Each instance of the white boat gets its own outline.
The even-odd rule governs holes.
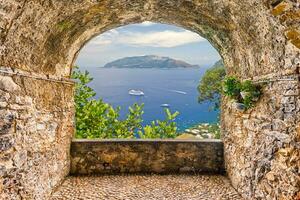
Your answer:
[[[167,108],[171,106],[168,104],[162,104],[159,106],[164,107],[166,107]]]
[[[139,90],[131,90],[127,93],[129,93],[129,95],[138,96],[144,96],[145,95],[143,91]]]

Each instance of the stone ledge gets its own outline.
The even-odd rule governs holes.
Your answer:
[[[72,143],[214,143],[212,144],[218,143],[222,144],[222,140],[218,139],[203,139],[199,140],[183,139],[74,139],[73,138]]]
[[[71,147],[71,174],[79,175],[88,174],[108,174],[131,173],[158,173],[162,174],[177,173],[185,173],[189,172],[200,173],[224,173],[223,144],[221,140],[213,140],[208,140],[125,140],[73,140]]]

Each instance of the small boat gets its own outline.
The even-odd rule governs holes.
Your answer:
[[[144,96],[145,95],[143,91],[139,90],[131,90],[127,93],[129,93],[129,95],[136,96]]]
[[[167,108],[171,106],[168,104],[162,104],[159,106]]]

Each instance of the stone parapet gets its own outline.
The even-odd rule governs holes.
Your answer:
[[[199,141],[195,140],[73,140],[71,147],[71,174],[81,175],[84,174],[108,174],[131,173],[158,173],[162,174],[173,173],[184,173],[189,172],[200,173],[198,172],[220,173],[224,173],[223,143],[219,140],[203,140]]]

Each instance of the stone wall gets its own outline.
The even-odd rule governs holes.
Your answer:
[[[9,69],[0,68],[4,70],[8,73],[0,73],[0,176],[0,199],[14,200],[23,199],[46,199],[56,185],[60,183],[69,172],[69,149],[70,143],[73,133],[73,106],[72,102],[73,88],[72,84],[66,84],[58,82],[16,75]]]
[[[277,55],[269,56],[267,60],[277,59],[280,64],[280,69],[274,69],[272,64],[268,68],[273,70],[265,74],[254,74],[250,77],[244,77],[264,85],[263,98],[257,103],[256,107],[245,112],[240,112],[234,109],[231,100],[223,98],[222,115],[222,129],[224,140],[224,146],[226,169],[234,187],[247,199],[290,199],[288,200],[300,199],[300,92],[300,1],[271,1],[268,7],[272,16],[274,17],[274,21],[278,20],[281,26],[275,26],[278,30],[284,37],[277,35],[273,43],[276,50],[283,49],[283,52]],[[233,71],[231,74],[241,77],[238,72]]]
[[[88,140],[76,140],[72,142],[71,149],[71,173],[76,175],[91,174],[105,174],[128,173],[158,173],[162,174],[175,173],[186,173],[190,172],[195,173],[224,173],[223,144],[220,140],[187,141],[173,140]]]
[[[294,199],[299,197],[299,167],[299,103],[300,39],[300,4],[298,0],[167,0],[113,0],[91,1],[68,1],[54,0],[48,1],[26,0],[0,0],[0,65],[51,78],[59,79],[70,77],[71,67],[81,47],[94,36],[122,25],[141,22],[146,20],[177,25],[193,31],[208,39],[220,53],[226,66],[228,74],[235,75],[241,79],[266,80],[272,81],[265,86],[263,97],[256,107],[244,113],[235,112],[228,99],[224,99],[222,121],[226,169],[235,188],[247,199]],[[2,165],[5,173],[1,173],[2,185],[0,195],[37,197],[46,196],[67,171],[54,173],[50,166],[69,162],[67,153],[56,153],[66,151],[72,132],[72,111],[65,111],[62,106],[71,107],[72,101],[69,85],[46,81],[26,79],[16,75],[12,78],[17,85],[7,84],[11,91],[1,95],[1,112],[5,119],[1,121],[1,131],[10,132],[1,136],[1,151]],[[32,98],[32,102],[26,110],[34,122],[24,125],[20,130],[5,123],[16,123],[15,118],[5,117],[11,112],[16,114],[23,113],[13,96],[27,97]],[[44,125],[37,125],[40,119],[46,122],[56,122],[60,128],[44,135],[38,130],[32,130],[31,123],[43,129]],[[23,155],[27,158],[21,167],[16,167],[13,155]],[[6,81],[10,76],[4,74],[2,80]],[[53,103],[48,105],[50,95]],[[28,138],[27,142],[23,142],[23,137]],[[53,89],[54,93],[48,93],[49,89]],[[295,80],[282,80],[291,77]],[[47,164],[38,164],[37,160]],[[7,104],[18,106],[7,107]],[[18,183],[11,187],[15,180]],[[58,159],[59,154],[64,158]],[[31,153],[17,153],[23,151]],[[32,82],[33,87],[27,84]],[[18,179],[19,175],[25,178]],[[50,168],[50,173],[46,172]]]
[[[230,100],[226,101],[223,106],[223,130],[226,165],[226,169],[234,187],[242,194],[246,197],[254,197],[258,199],[296,199],[296,195],[300,190],[299,166],[300,162],[299,140],[300,134],[300,114],[299,81],[297,76],[285,76],[274,82],[269,82],[264,86],[263,97],[258,103],[255,108],[242,112],[235,110]]]

